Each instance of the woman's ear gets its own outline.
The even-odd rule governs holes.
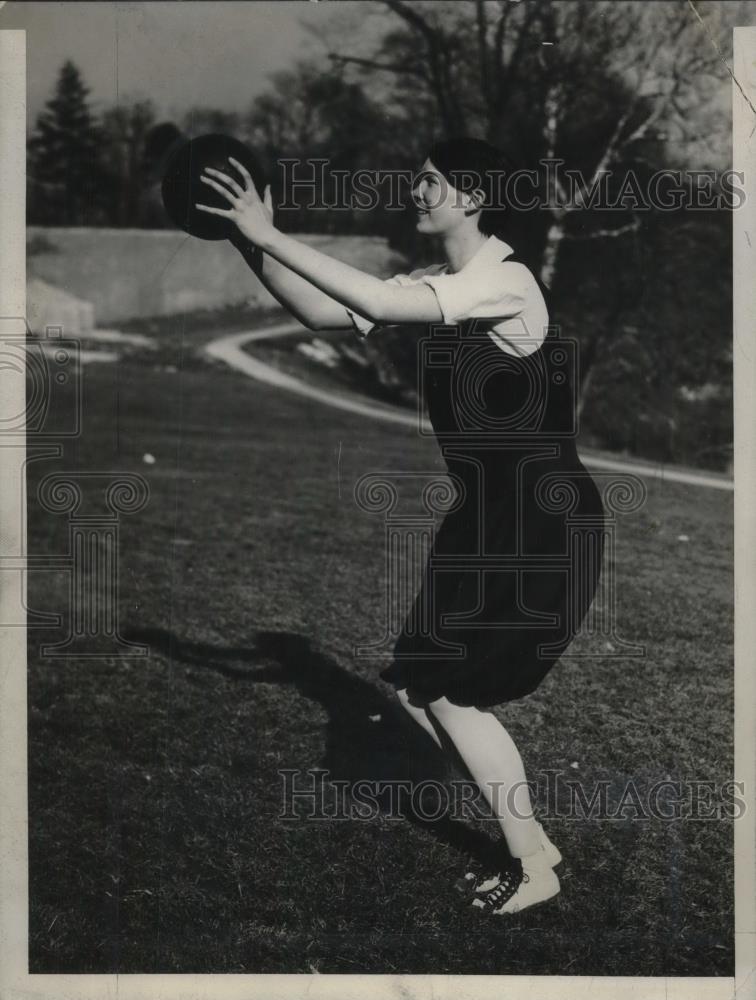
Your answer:
[[[466,214],[473,214],[483,208],[485,203],[485,192],[480,188],[473,189],[473,191],[466,193],[467,202],[466,209]]]

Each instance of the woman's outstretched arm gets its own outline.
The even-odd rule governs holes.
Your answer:
[[[253,244],[238,232],[231,241],[261,283],[291,315],[310,330],[354,328],[349,316],[343,305],[323,292],[307,280]],[[270,196],[267,190],[266,199]]]
[[[377,324],[424,323],[439,322],[443,317],[435,294],[429,286],[422,284],[407,286],[394,285],[329,256],[273,228],[269,233],[261,234],[259,246],[269,255],[313,284],[324,293],[342,304],[345,308],[353,311]]]
[[[248,171],[236,160],[228,158],[244,179],[244,188],[233,178],[217,170],[206,170],[201,179],[227,198],[231,207],[227,210],[197,204],[198,209],[230,219],[237,225],[239,232],[264,253],[312,285],[328,298],[376,323],[425,323],[441,321],[442,316],[435,293],[428,285],[418,284],[410,287],[393,285],[327,255],[277,230],[273,224],[272,214],[257,193]],[[320,300],[323,310],[326,305]]]

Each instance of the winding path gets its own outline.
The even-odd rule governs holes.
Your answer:
[[[245,344],[301,333],[304,328],[298,323],[288,322],[256,330],[224,335],[205,345],[204,350],[206,354],[258,381],[317,401],[327,406],[369,418],[413,428],[417,428],[417,416],[398,408],[367,400],[363,397],[318,388],[254,358],[242,348]],[[654,465],[618,459],[609,459],[581,449],[580,458],[586,466],[613,471],[633,473],[648,478],[728,491],[733,491],[735,482],[723,475],[686,470],[663,464]],[[430,425],[423,420],[423,428],[430,431]]]

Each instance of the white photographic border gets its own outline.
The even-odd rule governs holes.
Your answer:
[[[334,1000],[359,996],[477,1000],[489,997],[529,1000],[612,998],[616,1000],[715,1000],[756,998],[756,834],[754,788],[756,774],[756,314],[756,27],[734,30],[733,131],[733,169],[743,172],[746,197],[743,206],[733,211],[734,296],[733,367],[735,411],[734,467],[735,483],[735,762],[733,779],[744,784],[745,814],[735,821],[735,978],[691,978],[638,977],[405,975],[28,975],[26,630],[21,617],[26,603],[26,574],[21,567],[25,550],[26,510],[24,483],[25,441],[0,437],[0,558],[5,564],[0,576],[0,622],[20,623],[0,626],[0,996],[5,1000],[25,998],[151,1000],[206,998]],[[24,335],[25,302],[26,38],[25,30],[0,30],[0,322],[3,335]],[[25,409],[25,374],[5,367],[0,374],[0,427]]]

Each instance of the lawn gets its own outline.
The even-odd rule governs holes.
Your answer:
[[[617,528],[618,634],[646,648],[642,658],[564,658],[533,696],[496,710],[521,748],[545,826],[565,857],[557,900],[514,918],[483,918],[454,891],[454,882],[490,844],[496,827],[487,819],[425,822],[414,813],[322,820],[283,817],[283,772],[324,768],[332,780],[458,778],[398,707],[391,690],[378,679],[379,657],[354,657],[354,645],[380,638],[383,609],[383,522],[354,503],[353,484],[367,471],[441,469],[432,441],[263,386],[198,355],[198,346],[221,331],[178,319],[160,322],[161,349],[126,354],[118,364],[90,364],[84,371],[84,430],[59,459],[29,463],[29,552],[65,553],[67,517],[44,512],[34,498],[38,481],[50,472],[137,471],[149,483],[149,504],[121,521],[119,612],[123,636],[150,645],[149,658],[44,659],[38,649],[66,632],[32,629],[29,634],[30,972],[106,973],[315,972],[729,976],[733,973],[732,820],[617,817],[549,816],[541,776],[557,771],[590,787],[604,781],[615,804],[629,780],[643,797],[658,780],[724,783],[732,772],[732,494],[651,479],[645,508],[620,520]],[[29,573],[29,604],[41,612],[67,608],[67,574],[49,570]]]

